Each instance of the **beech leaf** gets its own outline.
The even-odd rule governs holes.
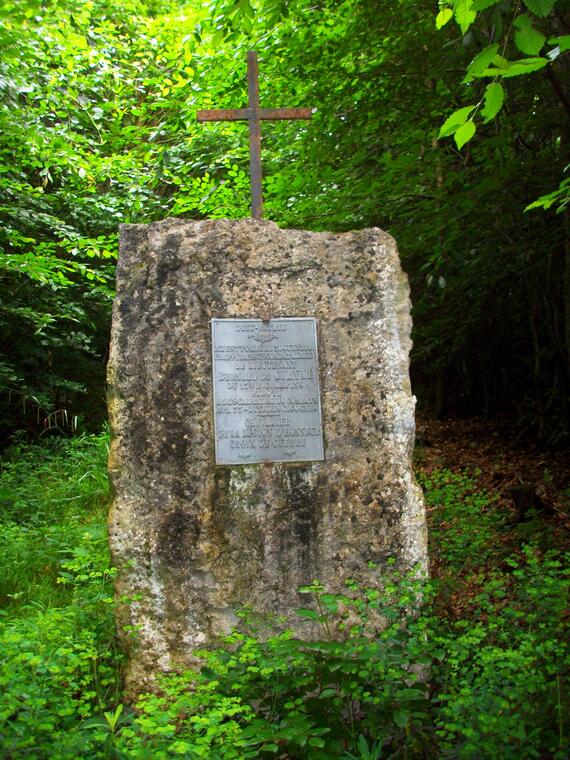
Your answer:
[[[452,135],[459,127],[465,123],[474,109],[476,105],[470,105],[457,110],[448,117],[440,129],[438,137],[446,137]]]
[[[505,93],[501,84],[497,83],[490,83],[485,90],[485,101],[484,106],[481,112],[485,123],[493,119],[498,113],[502,107],[504,101]]]
[[[559,48],[559,52],[563,53],[570,50],[570,33],[569,35],[565,35],[558,37],[550,38],[548,41],[549,44],[555,45]]]
[[[458,149],[461,149],[474,135],[476,131],[475,123],[471,120],[469,120],[459,127],[455,133],[454,138]]]
[[[526,7],[536,15],[540,17],[545,17],[549,15],[553,8],[556,0],[524,0]]]
[[[488,46],[478,53],[469,65],[467,69],[466,75],[463,81],[468,82],[477,76],[491,64],[495,58],[499,48],[499,44],[497,43]]]
[[[532,20],[527,14],[523,14],[514,21],[517,28],[515,35],[515,44],[520,51],[528,55],[535,56],[540,52],[546,40],[546,36],[532,27]]]
[[[539,57],[532,57],[510,62],[508,68],[501,71],[503,77],[512,77],[531,73],[540,69],[547,65],[549,61],[547,58]]]
[[[436,18],[436,27],[439,31],[444,25],[448,23],[453,16],[453,12],[451,8],[447,7],[440,10]]]
[[[476,12],[472,10],[472,0],[456,0],[454,3],[456,20],[460,27],[463,34],[465,34],[477,16]]]

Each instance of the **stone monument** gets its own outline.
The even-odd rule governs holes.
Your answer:
[[[374,582],[369,562],[384,568],[391,557],[400,569],[427,567],[424,505],[410,465],[414,438],[414,402],[407,373],[411,323],[408,282],[401,269],[394,239],[378,228],[338,234],[279,229],[274,223],[255,219],[211,221],[166,220],[148,225],[122,226],[108,378],[112,440],[109,466],[114,495],[110,523],[112,557],[119,570],[117,593],[135,600],[120,607],[119,628],[129,655],[126,690],[132,695],[151,687],[156,673],[194,665],[194,651],[214,642],[236,624],[235,609],[244,606],[285,616],[296,627],[295,609],[308,604],[296,589],[318,578],[330,591],[342,591],[348,577],[369,584]],[[137,644],[124,629],[135,625]]]

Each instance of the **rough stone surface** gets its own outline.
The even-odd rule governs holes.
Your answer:
[[[169,219],[155,224],[122,226],[108,378],[112,439],[109,470],[115,496],[109,522],[113,559],[119,569],[118,594],[136,598],[120,608],[119,624],[138,627],[136,648],[129,633],[121,633],[129,654],[127,689],[131,695],[151,687],[156,673],[193,665],[193,651],[213,641],[236,623],[235,609],[243,605],[296,618],[292,611],[308,602],[296,589],[318,578],[331,590],[341,590],[346,577],[371,582],[370,561],[383,567],[391,556],[400,568],[427,567],[424,505],[410,467],[414,435],[414,402],[407,373],[411,323],[408,282],[401,268],[394,239],[377,228],[342,234],[281,230],[272,222],[251,220],[191,221]],[[257,317],[268,313],[274,316],[308,316],[317,318],[325,461],[301,464],[264,464],[222,467],[214,465],[210,318]]]

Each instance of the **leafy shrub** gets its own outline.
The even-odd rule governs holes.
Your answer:
[[[565,757],[570,748],[568,741],[568,693],[570,682],[570,656],[568,648],[569,554],[553,551],[543,553],[537,545],[529,545],[514,553],[510,552],[506,540],[504,515],[496,508],[496,499],[478,488],[475,476],[443,470],[420,476],[430,514],[431,554],[438,566],[438,616],[432,616],[430,636],[435,644],[432,699],[440,750],[444,757],[476,758],[501,756],[506,758]],[[454,604],[463,611],[459,620],[447,621],[442,611],[442,600],[462,598],[464,603]]]
[[[14,452],[17,457],[4,463],[0,475],[0,492],[4,500],[3,520],[0,524],[0,549],[4,561],[0,567],[0,588],[7,605],[0,613],[0,740],[2,757],[59,758],[105,757],[106,737],[91,728],[87,721],[118,700],[120,657],[115,646],[111,583],[114,571],[110,569],[106,530],[102,519],[107,498],[105,469],[106,439],[104,435],[71,440],[55,440]]]
[[[0,753],[5,758],[168,759],[174,757],[219,759],[264,758],[371,760],[387,758],[564,758],[568,756],[570,656],[568,644],[569,555],[528,546],[512,554],[504,545],[503,524],[492,499],[477,488],[475,477],[442,471],[422,478],[433,523],[432,548],[444,581],[435,584],[393,571],[378,577],[378,588],[361,588],[349,582],[345,594],[330,594],[318,581],[302,589],[310,600],[299,616],[322,629],[319,641],[304,641],[245,611],[241,630],[232,634],[220,648],[204,652],[201,671],[164,676],[161,693],[143,695],[134,710],[121,704],[120,681],[121,655],[115,648],[112,583],[104,521],[106,437],[54,442],[21,450],[0,472],[0,488],[8,500],[0,534],[4,562],[0,570],[7,608],[0,613]],[[470,594],[467,612],[449,618],[441,613],[441,593]]]
[[[6,453],[12,457],[4,460],[0,470],[0,500],[2,504],[2,519],[0,523],[0,551],[3,561],[0,565],[0,601],[9,609],[33,612],[34,608],[29,606],[30,601],[46,605],[62,604],[69,600],[67,589],[57,582],[61,561],[69,557],[80,543],[87,523],[102,525],[108,497],[108,487],[106,473],[107,435],[87,436],[75,439],[51,439],[42,444],[22,448],[14,447]]]
[[[108,486],[106,468],[108,449],[108,434],[104,432],[99,435],[87,435],[76,438],[53,437],[47,439],[40,444],[28,445],[13,444],[5,450],[3,459],[0,464],[0,497],[3,508],[3,520],[9,519],[20,524],[54,524],[71,519],[80,519],[87,513],[102,516],[108,500]]]
[[[446,654],[434,672],[434,677],[441,692],[436,696],[439,703],[438,732],[446,756],[468,758],[500,756],[506,758],[567,757],[570,701],[570,630],[567,614],[570,597],[570,554],[549,553],[541,558],[535,548],[528,546],[521,557],[511,555],[506,564],[507,570],[495,572],[476,599],[477,607],[472,620],[458,620],[448,632],[440,623],[440,635]]]
[[[234,632],[221,648],[203,652],[204,666],[200,672],[164,678],[161,695],[144,695],[137,707],[140,712],[132,727],[123,730],[118,743],[128,757],[144,757],[149,747],[156,758],[181,754],[191,758],[236,758],[280,756],[311,759],[346,756],[366,757],[363,748],[381,747],[386,756],[430,757],[435,746],[427,687],[423,680],[427,670],[425,619],[412,613],[426,587],[412,576],[385,583],[384,590],[359,588],[351,582],[345,594],[328,594],[318,582],[300,590],[312,596],[316,609],[299,610],[300,615],[322,625],[323,640],[305,641],[294,638],[289,630],[262,640],[253,633]]]
[[[424,490],[427,508],[435,508],[432,513],[430,523],[431,552],[437,560],[445,563],[446,569],[453,577],[473,571],[489,560],[497,557],[501,550],[500,531],[505,520],[493,507],[493,503],[496,499],[478,488],[475,475],[466,472],[456,473],[445,470],[431,472],[428,476],[420,472],[418,478]]]
[[[87,757],[101,739],[83,726],[83,721],[116,696],[117,672],[117,658],[110,639],[103,636],[99,625],[91,627],[84,623],[80,628],[72,606],[64,608],[52,608],[27,617],[0,624],[0,646],[3,655],[0,664],[0,690],[4,694],[0,703],[0,744],[4,757],[59,758]]]

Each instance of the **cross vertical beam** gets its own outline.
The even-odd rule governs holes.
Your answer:
[[[249,130],[250,165],[250,174],[252,197],[251,209],[253,218],[261,219],[263,215],[262,190],[261,143],[261,120],[310,119],[314,111],[310,108],[280,108],[276,109],[260,108],[259,101],[258,66],[257,55],[254,51],[248,51],[247,58],[248,107],[244,109],[201,110],[197,111],[197,121],[201,122],[212,121],[229,121],[240,120],[248,122]]]
[[[249,130],[250,164],[250,175],[252,198],[251,208],[253,219],[261,219],[263,214],[262,189],[261,144],[261,125],[259,115],[259,94],[257,54],[250,50],[247,55],[248,104],[253,116],[248,120]]]

